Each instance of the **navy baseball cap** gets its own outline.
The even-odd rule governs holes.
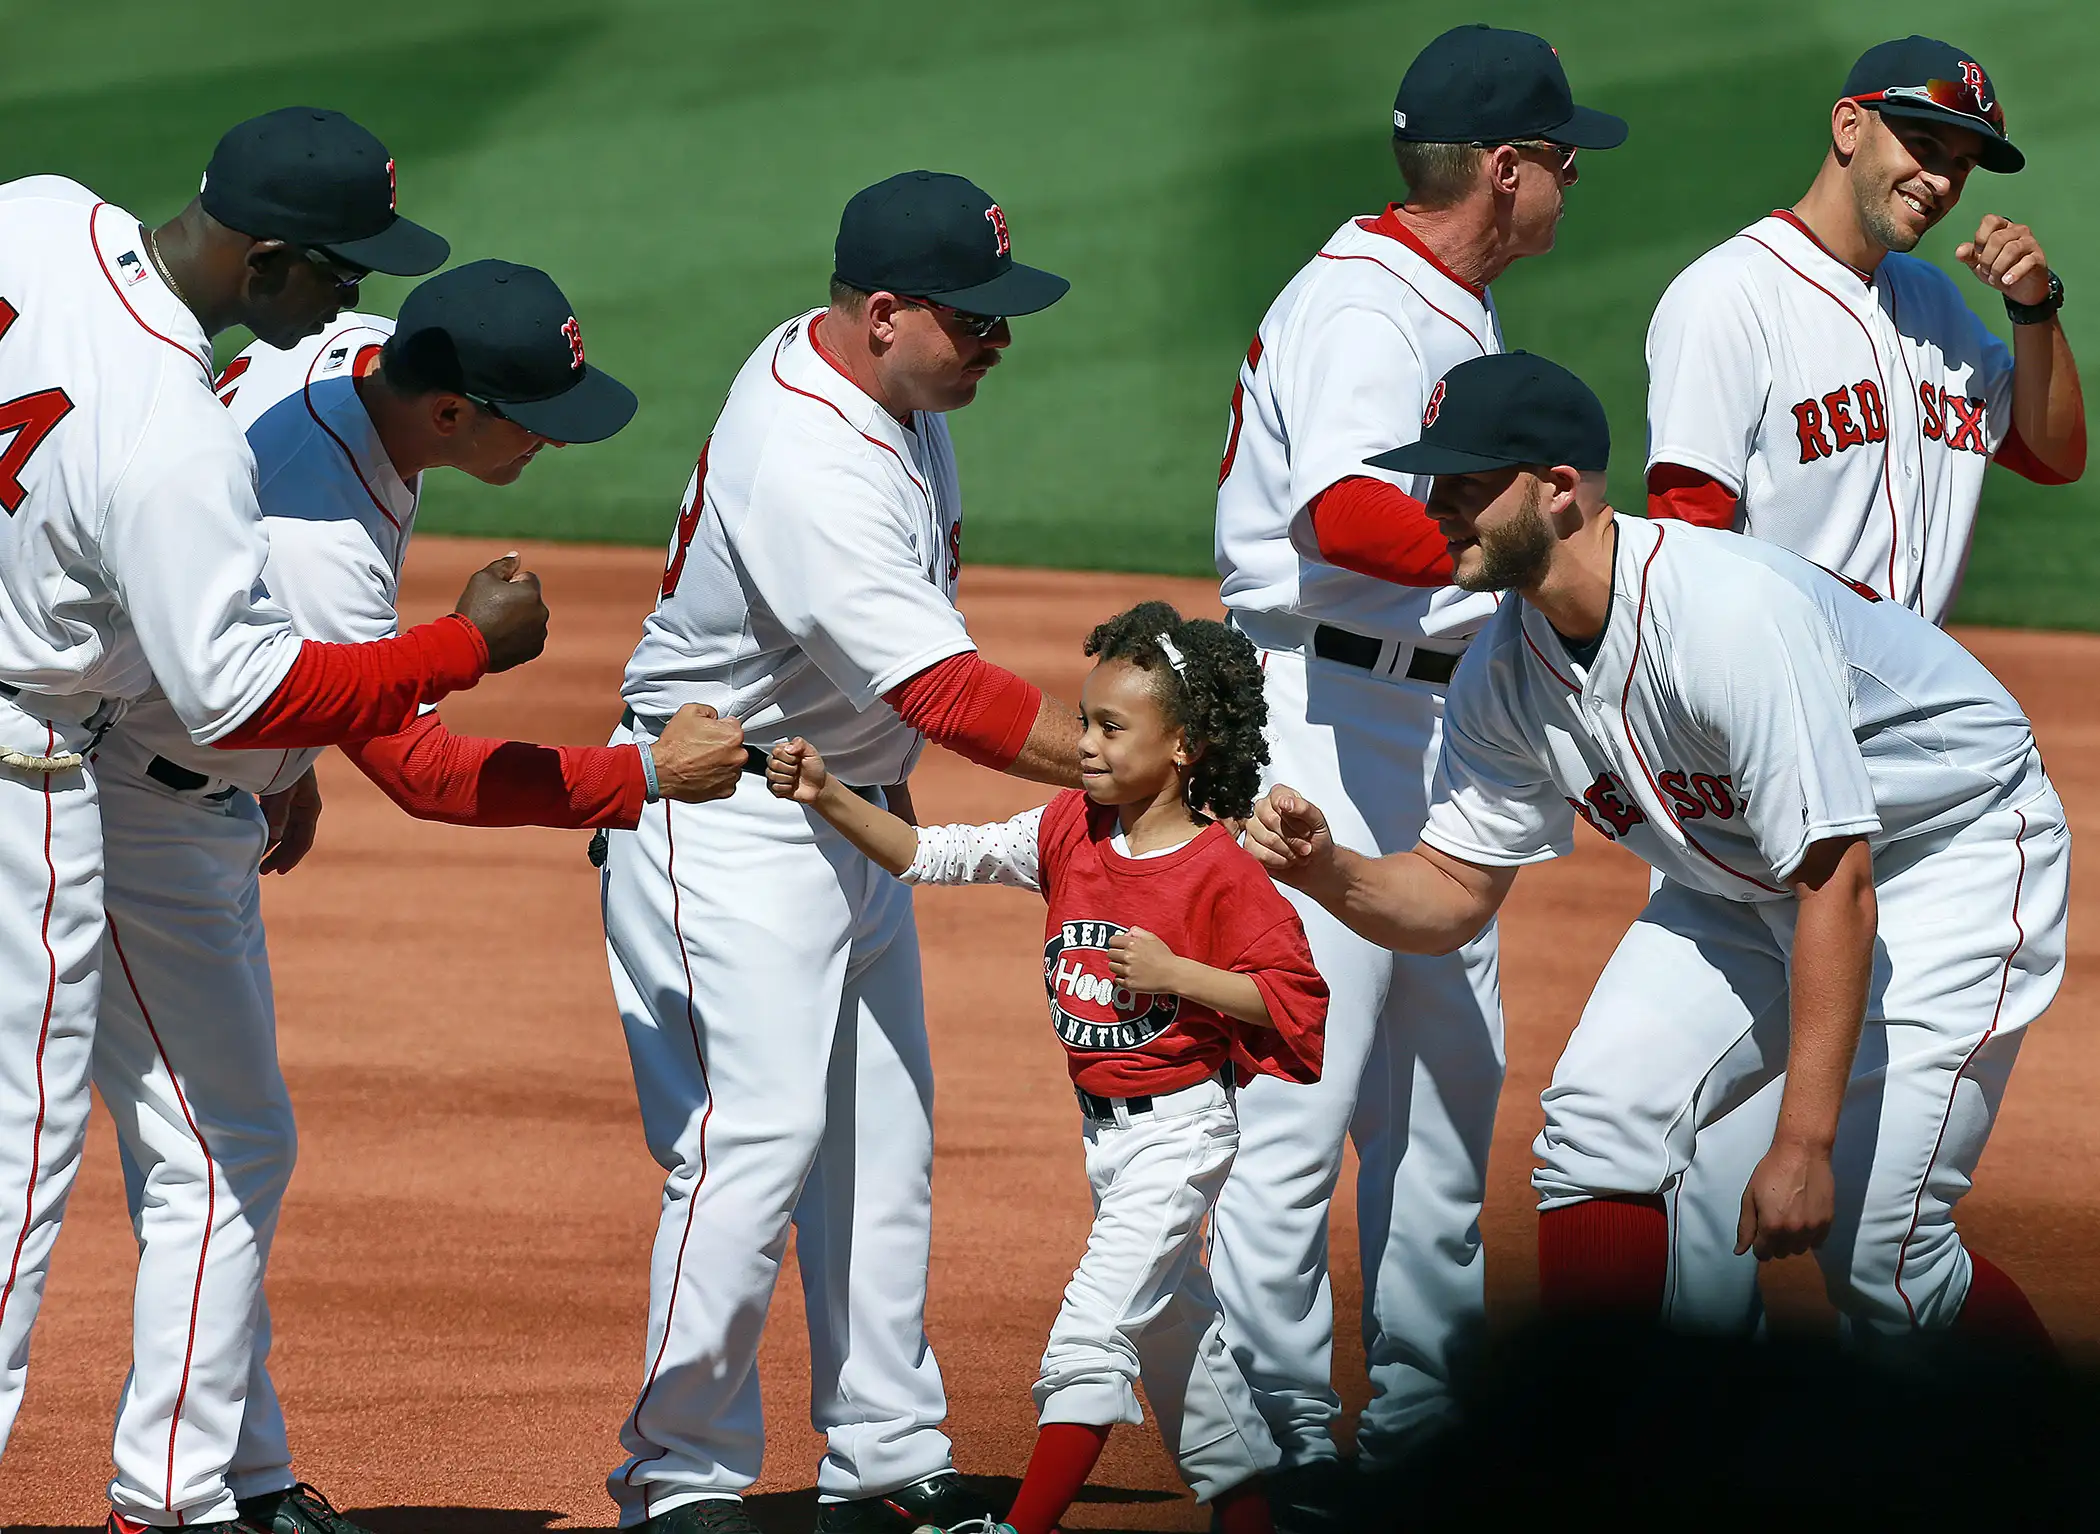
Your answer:
[[[1471,359],[1450,370],[1432,389],[1418,440],[1364,461],[1369,465],[1411,475],[1452,475],[1482,472],[1521,464],[1566,465],[1586,472],[1606,469],[1611,441],[1607,418],[1598,397],[1575,375],[1545,358],[1519,351]]]
[[[1990,79],[1973,57],[1950,43],[1915,35],[1875,45],[1862,55],[1847,76],[1841,96],[1878,110],[1885,116],[1898,116],[1951,124],[1977,133],[1984,141],[1977,162],[1984,169],[2001,173],[2017,173],[2025,164],[2024,154],[2006,138],[2003,109]]]
[[[1629,129],[1622,118],[1576,105],[1557,53],[1544,39],[1528,33],[1474,24],[1453,28],[1432,41],[1408,67],[1393,106],[1394,137],[1412,142],[1497,144],[1522,139],[1539,139],[1591,150],[1615,149],[1625,141]]]
[[[436,270],[449,256],[448,241],[396,213],[395,162],[378,138],[338,111],[290,106],[241,122],[220,138],[199,191],[203,209],[222,225],[256,239],[274,239],[322,250],[353,265],[394,275],[415,276]]]
[[[633,393],[602,370],[586,364],[581,330],[571,305],[548,274],[535,268],[489,259],[458,266],[418,285],[402,304],[389,346],[418,377],[428,378],[539,435],[561,443],[595,442],[613,436],[632,419],[638,404]]]
[[[905,297],[927,299],[976,315],[1021,316],[1048,308],[1070,289],[1067,279],[1013,261],[1005,214],[989,195],[962,176],[919,170],[895,175],[856,194],[844,209],[836,243],[834,276],[862,292],[884,291]]]

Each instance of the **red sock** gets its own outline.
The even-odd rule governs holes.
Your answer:
[[[1098,1459],[1110,1434],[1110,1427],[1062,1422],[1042,1425],[1028,1468],[1005,1521],[1019,1534],[1050,1534],[1076,1497]]]
[[[1599,1197],[1544,1212],[1539,1223],[1539,1261],[1541,1310],[1550,1317],[1610,1314],[1660,1320],[1668,1263],[1668,1221],[1660,1195]]]
[[[1969,1254],[1972,1262],[1971,1286],[1955,1322],[1955,1330],[1973,1337],[2053,1353],[2053,1340],[2022,1289],[2009,1275],[1972,1249]]]
[[[1217,1534],[1275,1534],[1271,1513],[1261,1478],[1256,1477],[1239,1484],[1215,1497],[1211,1504]]]

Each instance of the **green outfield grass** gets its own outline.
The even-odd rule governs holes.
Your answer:
[[[243,115],[292,102],[339,106],[369,123],[398,155],[402,209],[450,236],[459,260],[495,255],[547,267],[578,305],[592,357],[634,386],[645,404],[634,426],[611,444],[550,455],[508,491],[434,475],[424,525],[467,533],[657,542],[734,369],[777,320],[822,298],[838,209],[855,188],[916,165],[970,174],[1006,207],[1019,256],[1072,277],[1068,301],[1018,325],[1008,366],[958,424],[971,560],[1197,573],[1209,570],[1215,468],[1235,366],[1272,294],[1345,216],[1381,207],[1394,191],[1386,113],[1405,62],[1438,29],[1473,13],[1419,0],[892,0],[888,3],[722,0],[368,0],[340,7],[10,1],[0,83],[0,175],[64,171],[152,219],[187,197],[219,131]],[[1663,285],[1691,257],[1805,186],[1821,150],[1824,114],[1849,62],[1870,41],[1919,29],[1983,51],[2030,167],[2014,179],[1977,174],[1962,206],[1926,248],[1941,261],[1985,210],[2031,222],[2069,286],[2072,337],[2100,375],[2100,193],[2092,169],[2100,128],[2078,94],[2100,71],[2090,0],[1993,5],[1640,0],[1575,7],[1522,1],[1485,14],[1553,39],[1582,98],[1632,121],[1626,149],[1585,157],[1556,255],[1516,267],[1497,287],[1509,340],[1571,364],[1605,395],[1619,443],[1616,495],[1638,506],[1645,322]],[[2046,492],[1993,472],[1962,613],[1977,621],[2100,628],[2100,481]],[[1960,273],[1977,308],[2003,331],[1998,300]],[[403,287],[374,281],[365,305],[391,313]]]

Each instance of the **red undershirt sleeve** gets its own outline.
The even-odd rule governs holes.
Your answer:
[[[647,795],[638,750],[632,746],[561,747],[451,734],[435,713],[427,713],[400,733],[342,744],[343,753],[398,806],[417,819],[464,825],[634,828]]]
[[[293,665],[272,695],[235,729],[212,744],[223,749],[315,747],[392,734],[408,724],[421,706],[473,685],[487,672],[487,643],[470,619],[451,613],[391,639],[359,644],[334,644],[304,640]]]
[[[1334,566],[1386,582],[1413,587],[1439,587],[1449,583],[1453,569],[1444,537],[1420,501],[1387,482],[1360,476],[1346,477],[1315,496],[1309,506],[1313,532],[1322,558]]]
[[[1037,719],[1043,696],[1038,688],[1010,671],[986,661],[973,650],[941,660],[883,694],[886,702],[910,725],[931,740],[980,765],[1004,771],[1017,759]]]
[[[2073,483],[2072,478],[2062,474],[2042,461],[2024,441],[2016,426],[2010,428],[1993,458],[1996,464],[2034,483],[2052,486]]]
[[[1721,482],[1700,471],[1676,463],[1658,462],[1647,472],[1648,514],[1651,519],[1671,519],[1726,531],[1734,528],[1738,497]]]

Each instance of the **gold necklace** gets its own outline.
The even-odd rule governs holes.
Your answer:
[[[185,308],[191,308],[185,294],[176,282],[158,250],[155,232],[146,230],[145,242],[150,256],[157,270],[167,285]]]

